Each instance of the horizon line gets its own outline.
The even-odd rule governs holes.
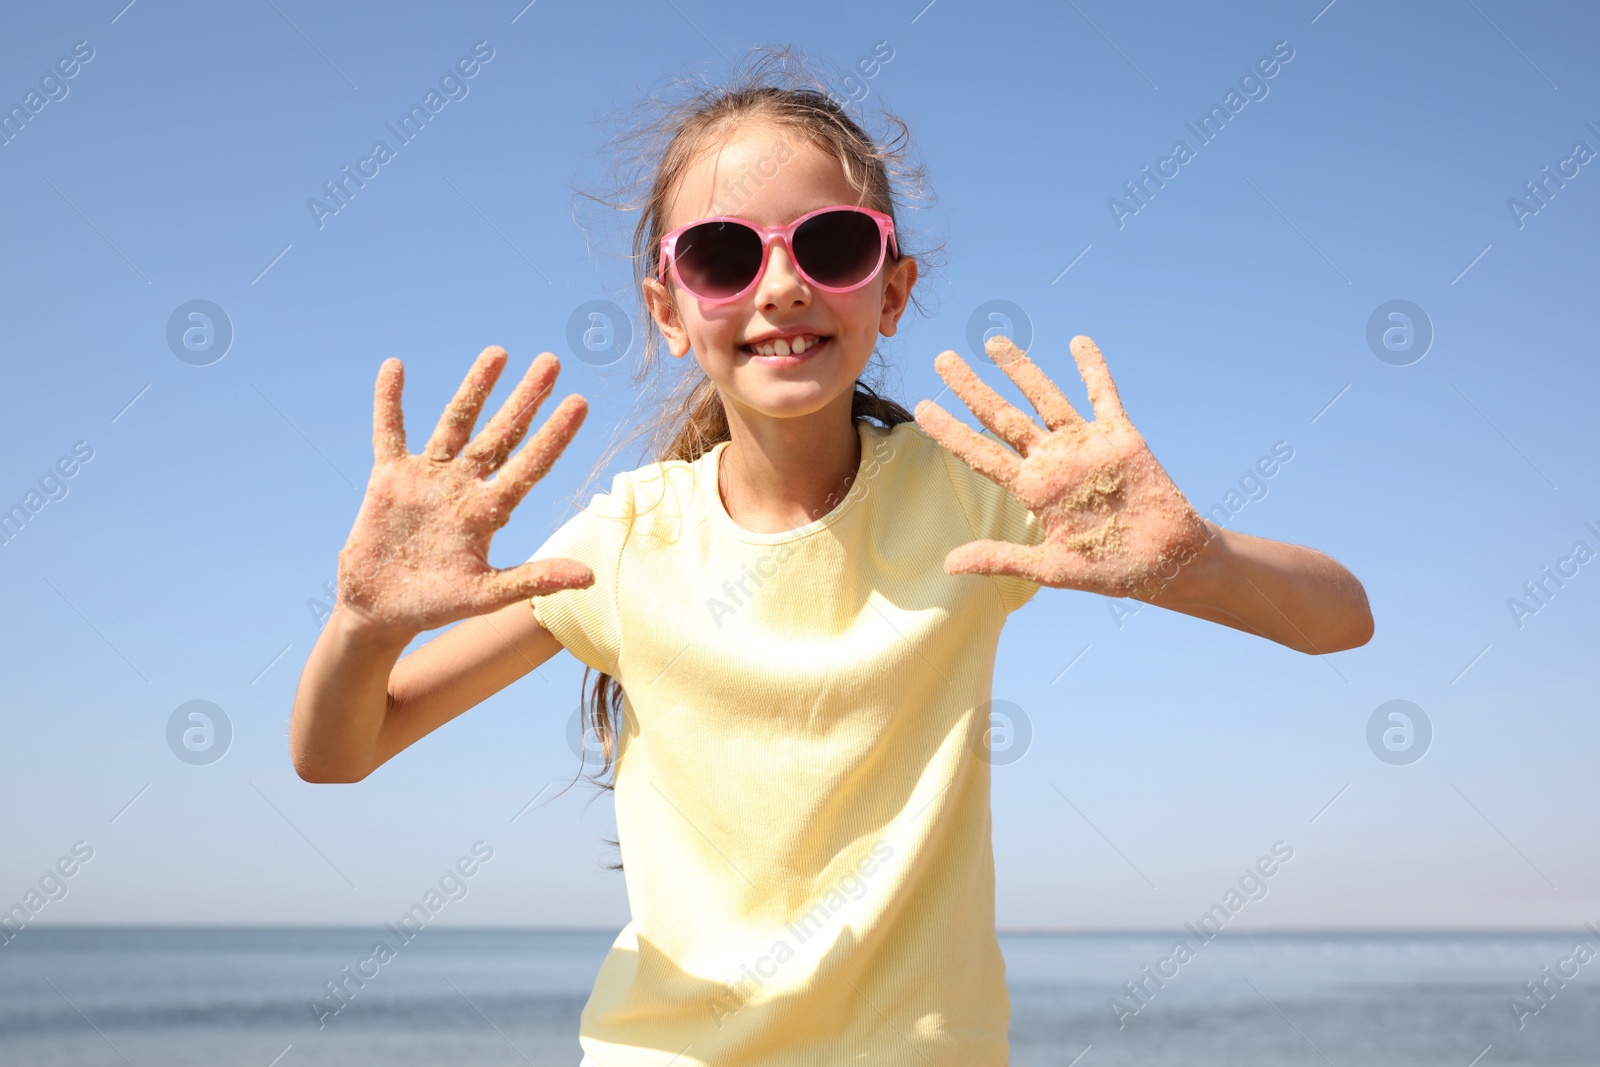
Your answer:
[[[1564,936],[1591,932],[1582,925],[1571,927],[1271,927],[1241,930],[1221,930],[1213,938],[1265,936],[1382,937],[1497,936]],[[126,922],[62,922],[30,923],[25,929],[33,931],[226,931],[299,932],[369,931],[382,928],[382,923],[327,923],[149,922],[132,921]],[[1005,926],[996,928],[997,936],[1094,936],[1148,937],[1181,935],[1187,932],[1183,928],[1147,927],[1081,927]],[[431,924],[429,929],[460,933],[483,933],[618,934],[621,926],[572,926]]]

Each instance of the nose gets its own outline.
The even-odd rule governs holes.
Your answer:
[[[754,296],[757,307],[767,308],[800,306],[807,302],[811,294],[809,286],[795,267],[791,252],[786,243],[780,238],[773,240],[769,248],[766,268]]]

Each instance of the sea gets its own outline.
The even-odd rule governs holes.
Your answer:
[[[0,1067],[379,1067],[469,1064],[479,1067],[577,1067],[579,1016],[614,931],[426,931],[385,962],[363,968],[373,976],[342,1001],[329,999],[325,986],[370,956],[381,930],[313,928],[30,928],[0,946]],[[1314,1065],[1318,1067],[1500,1067],[1507,1064],[1600,1065],[1600,937],[1581,930],[1567,933],[1222,934],[1204,943],[1189,933],[1001,934],[1012,1006],[1010,1036],[1013,1067]]]

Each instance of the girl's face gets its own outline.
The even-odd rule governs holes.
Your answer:
[[[811,287],[796,270],[786,244],[775,240],[769,248],[765,271],[755,288],[740,300],[724,305],[705,304],[679,286],[669,270],[665,284],[653,278],[644,282],[646,302],[674,357],[693,351],[701,368],[718,388],[731,418],[807,416],[839,401],[848,409],[855,382],[869,361],[878,336],[893,336],[917,275],[916,261],[906,256],[894,263],[886,253],[882,268],[865,286],[847,293],[830,293]],[[684,171],[668,202],[664,233],[706,217],[730,214],[763,226],[781,226],[814,209],[841,204],[861,205],[861,197],[851,186],[837,160],[793,131],[765,124],[748,124],[723,143],[708,150]],[[802,332],[807,344],[804,360],[785,367],[759,357],[777,336],[791,337]]]

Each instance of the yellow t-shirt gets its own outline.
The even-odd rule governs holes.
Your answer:
[[[986,736],[996,646],[1004,620],[1039,589],[1021,578],[945,574],[942,561],[953,547],[984,537],[1038,545],[1044,529],[1021,503],[909,422],[888,429],[860,420],[861,467],[845,499],[815,521],[781,534],[746,532],[728,517],[716,487],[721,443],[694,462],[671,461],[621,474],[531,556],[580,559],[596,574],[592,587],[532,598],[538,620],[579,660],[618,679],[626,695],[615,766],[615,813],[631,917],[608,952],[581,1018],[581,1048],[601,1067],[819,1067],[858,1062],[876,1067],[1004,1067],[1010,1007],[996,932]]]

